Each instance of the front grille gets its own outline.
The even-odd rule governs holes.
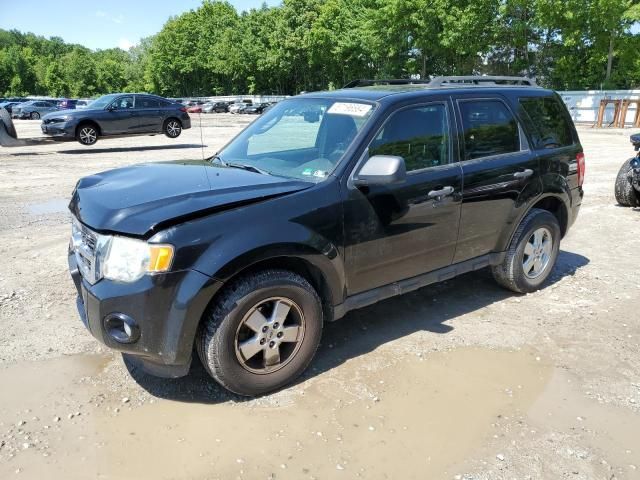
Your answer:
[[[87,280],[90,284],[94,284],[98,279],[99,272],[97,266],[97,252],[96,248],[98,243],[99,235],[88,228],[74,218],[72,229],[72,246],[75,256],[78,268],[83,278]]]

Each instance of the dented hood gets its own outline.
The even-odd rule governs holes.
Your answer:
[[[218,166],[205,161],[150,163],[112,170],[82,178],[76,186],[69,207],[74,216],[89,227],[98,231],[118,233],[136,236],[148,236],[163,228],[193,218],[295,192],[309,187],[314,184],[291,179]]]

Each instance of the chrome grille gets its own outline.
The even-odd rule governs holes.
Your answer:
[[[94,284],[99,278],[99,273],[97,267],[97,255],[96,250],[99,238],[99,234],[89,229],[74,218],[72,225],[72,246],[78,268],[83,278],[87,280],[90,284]]]

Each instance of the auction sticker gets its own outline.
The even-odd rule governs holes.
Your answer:
[[[349,116],[364,117],[371,110],[372,106],[367,104],[355,103],[340,102],[336,102],[328,109],[327,113],[334,114],[351,115]]]

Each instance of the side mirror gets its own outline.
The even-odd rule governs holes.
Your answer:
[[[113,105],[109,105],[106,109],[106,110],[111,112],[112,111],[116,110],[117,107],[116,106],[112,104]]]
[[[401,183],[406,180],[406,168],[404,158],[397,156],[377,155],[369,158],[354,178],[354,185],[359,186],[386,185]]]

